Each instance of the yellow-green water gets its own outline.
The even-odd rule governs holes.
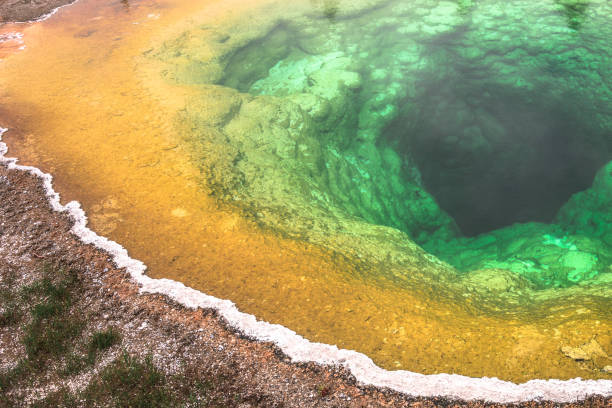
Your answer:
[[[462,237],[449,209],[433,186],[432,175],[450,169],[456,157],[448,155],[446,168],[425,169],[423,152],[444,142],[482,173],[490,162],[479,160],[488,152],[524,157],[525,130],[549,132],[551,120],[567,111],[556,103],[564,98],[575,101],[573,112],[589,124],[572,117],[560,127],[583,132],[593,139],[584,167],[593,167],[581,189],[590,187],[596,172],[609,160],[611,127],[605,116],[608,97],[607,33],[598,26],[612,13],[605,2],[582,2],[580,7],[547,0],[538,7],[539,28],[523,16],[533,14],[528,2],[467,2],[277,2],[273,1],[147,2],[107,2],[82,0],[40,24],[1,27],[2,32],[23,31],[26,50],[4,47],[0,67],[0,124],[11,129],[5,136],[12,155],[53,174],[63,200],[79,200],[87,211],[93,229],[125,246],[132,256],[147,263],[150,276],[172,278],[217,297],[232,299],[240,309],[267,321],[283,324],[310,339],[361,351],[381,366],[425,373],[446,372],[523,381],[533,378],[611,378],[603,368],[611,364],[610,235],[609,172],[601,171],[597,183],[581,196],[574,196],[562,212],[518,221],[541,221],[500,230],[495,225],[476,238]],[[512,133],[499,112],[519,104],[514,114],[526,125]],[[589,359],[578,362],[565,354],[588,343]],[[492,193],[470,194],[476,207]],[[421,249],[420,245],[450,263],[446,264]],[[494,145],[486,135],[507,139]],[[455,112],[465,112],[465,117],[446,120]],[[590,83],[588,93],[577,87]]]

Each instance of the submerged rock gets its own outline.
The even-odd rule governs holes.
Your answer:
[[[556,217],[556,221],[565,228],[573,233],[602,238],[607,244],[612,246],[612,160],[598,172],[594,180],[592,187],[582,192],[576,193],[560,210]]]
[[[595,338],[589,342],[576,347],[564,346],[562,349],[563,354],[570,358],[578,361],[591,360],[600,357],[609,358],[606,352],[602,348]]]
[[[511,292],[515,293],[534,288],[534,284],[522,276],[510,271],[506,269],[483,269],[481,270],[471,271],[463,277],[463,282],[466,286],[474,288],[482,292],[491,292],[498,294],[505,292]]]

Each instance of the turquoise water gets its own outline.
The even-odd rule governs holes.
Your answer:
[[[403,230],[423,248],[462,271],[492,268],[507,269],[522,275],[541,288],[574,285],[610,272],[612,261],[612,159],[612,7],[607,1],[481,1],[392,1],[356,16],[344,16],[339,4],[330,1],[318,4],[316,17],[284,22],[264,38],[252,43],[230,56],[223,84],[254,95],[272,95],[294,103],[308,113],[319,145],[301,159],[307,160],[318,187],[310,192],[319,202],[375,223]]]

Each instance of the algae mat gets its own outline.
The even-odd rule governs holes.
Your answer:
[[[309,339],[363,352],[383,367],[426,373],[456,373],[474,377],[489,376],[519,382],[535,378],[612,378],[611,287],[611,102],[609,29],[605,24],[612,11],[605,1],[543,1],[535,5],[528,2],[469,1],[255,2],[106,2],[84,0],[37,25],[2,28],[23,32],[24,49],[14,49],[0,64],[0,117],[12,155],[53,174],[62,199],[82,202],[94,230],[124,245],[132,256],[147,263],[149,276],[172,278],[209,294],[234,301],[241,310],[292,329]]]

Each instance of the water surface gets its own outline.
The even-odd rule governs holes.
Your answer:
[[[124,245],[133,256],[147,263],[151,276],[174,278],[214,296],[231,299],[242,310],[297,331],[308,338],[364,352],[380,365],[425,373],[448,372],[523,381],[533,378],[610,378],[603,368],[610,363],[612,204],[610,93],[610,7],[607,2],[391,1],[347,2],[307,1],[284,4],[273,1],[151,2],[107,3],[83,0],[50,20],[23,30],[26,48],[1,61],[0,123],[13,129],[6,135],[12,153],[56,176],[56,187],[66,200],[77,199],[85,206],[94,229]],[[568,351],[596,341],[601,350],[580,362],[567,356]]]

